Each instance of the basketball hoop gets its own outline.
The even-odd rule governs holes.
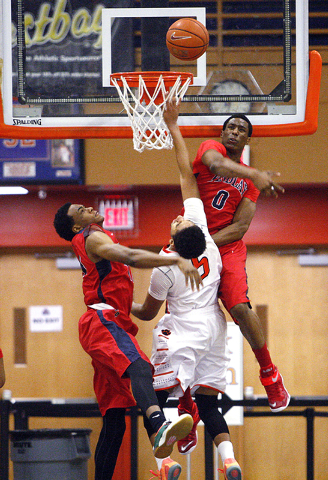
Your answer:
[[[137,72],[115,73],[110,76],[112,84],[116,87],[120,98],[130,119],[133,132],[133,141],[134,149],[141,152],[145,149],[171,149],[173,146],[172,138],[163,119],[163,113],[167,101],[176,98],[176,100],[182,99],[193,79],[193,74],[182,72],[148,71],[150,72]]]

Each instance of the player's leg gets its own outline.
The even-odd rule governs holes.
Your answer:
[[[202,385],[206,385],[214,390],[214,394],[218,395],[218,391],[224,391],[226,384],[226,371],[228,363],[228,358],[226,354],[226,333],[227,327],[224,315],[218,303],[198,310],[196,314],[198,319],[198,325],[201,321],[205,322],[200,327],[205,340],[203,345],[203,349],[200,349],[195,357],[195,365],[194,374],[189,386],[185,391],[183,396],[179,398],[179,403],[178,410],[179,414],[187,412],[192,415],[194,423],[191,431],[187,437],[178,442],[178,448],[180,453],[185,455],[190,453],[196,448],[198,439],[197,430],[197,425],[200,419],[197,404],[192,400],[191,392],[197,391]],[[199,336],[196,335],[196,342],[199,342]],[[190,340],[191,345],[193,340]]]
[[[114,472],[118,455],[122,442],[126,426],[125,421],[125,408],[112,408],[107,410],[106,414],[103,417],[103,425],[96,448],[95,455],[95,480],[111,480]]]
[[[191,415],[193,419],[193,425],[192,429],[188,435],[184,438],[178,441],[178,448],[179,452],[183,455],[189,454],[196,448],[198,440],[197,429],[197,425],[200,419],[197,406],[192,397],[190,391],[190,387],[188,387],[183,396],[179,398],[178,412],[179,416],[187,413]]]
[[[262,349],[265,343],[264,332],[259,317],[252,311],[247,293],[248,289],[246,269],[246,263],[247,253],[246,246],[241,242],[232,250],[226,250],[222,255],[222,267],[220,284],[219,289],[219,297],[227,310],[235,321],[239,326],[242,333],[250,345],[252,349]],[[267,354],[270,358],[268,351]]]
[[[160,458],[165,458],[172,452],[174,443],[188,434],[192,427],[193,422],[190,415],[185,415],[174,422],[167,422],[163,413],[158,405],[157,398],[152,384],[153,380],[151,366],[148,358],[141,349],[135,337],[120,327],[115,321],[115,310],[96,310],[92,312],[89,311],[81,317],[79,324],[80,342],[85,351],[92,357],[95,373],[94,387],[100,409],[103,415],[109,408],[118,406],[117,402],[123,397],[120,393],[124,392],[124,398],[129,395],[133,399],[128,389],[130,382],[135,401],[149,420],[153,428],[157,433],[155,438],[154,455]],[[113,382],[117,384],[117,389],[113,389],[104,398],[103,391],[104,386]],[[134,403],[125,403],[125,407]],[[112,396],[112,403],[107,399]]]
[[[232,307],[229,311],[231,315],[237,322],[241,331],[241,332],[248,342],[253,350],[261,350],[265,345],[265,341],[263,329],[259,318],[257,314],[250,308],[249,303],[240,303]],[[271,361],[270,355],[266,347],[265,349],[266,354]]]
[[[190,431],[193,425],[193,421],[191,416],[187,414],[183,415],[173,422],[166,421],[164,414],[158,405],[158,401],[152,383],[152,373],[150,364],[141,357],[130,364],[126,371],[130,379],[132,392],[135,399],[142,411],[146,416],[150,423],[153,431],[157,432],[154,441],[154,455],[158,458],[167,458],[172,452],[174,443],[187,435]]]
[[[181,466],[177,462],[173,460],[169,457],[162,459],[155,457],[157,465],[157,472],[150,470],[151,473],[156,476],[161,480],[178,480],[181,472]],[[144,425],[151,443],[154,447],[156,433],[153,429],[147,417],[143,414]],[[158,403],[161,409],[163,409],[169,395],[169,391],[164,390],[156,391],[156,395],[158,399]]]
[[[284,409],[288,406],[290,400],[290,396],[284,385],[282,377],[277,368],[273,363],[265,341],[255,344],[257,343],[251,340],[256,337],[256,328],[254,328],[260,321],[258,316],[251,310],[247,304],[239,304],[231,309],[231,313],[238,322],[242,333],[249,342],[260,366],[260,380],[266,391],[271,411],[276,412],[282,411]],[[250,336],[250,332],[254,334],[250,341],[246,335]]]
[[[190,312],[184,318],[183,322],[176,320],[174,314],[167,314],[162,318],[153,331],[153,340],[151,361],[154,366],[154,387],[158,394],[163,390],[174,390],[174,396],[182,395],[185,391],[186,402],[183,405],[185,411],[179,410],[179,415],[182,417],[187,414],[193,416],[193,422],[192,429],[195,431],[199,418],[194,422],[193,404],[197,414],[197,408],[190,395],[189,384],[194,377],[195,367],[197,365],[198,349],[204,355],[204,349],[199,340],[199,331],[201,330],[206,342],[206,326],[207,324],[206,317],[199,318],[199,314]],[[189,431],[182,441],[189,443]],[[163,349],[165,349],[165,361],[163,358]],[[199,322],[203,321],[204,330]],[[179,438],[178,447],[180,452],[180,440]]]
[[[203,421],[206,428],[218,449],[222,462],[224,475],[226,480],[241,480],[242,476],[241,469],[237,461],[235,460],[233,446],[230,437],[228,425],[218,408],[218,392],[208,388],[200,387],[195,394],[195,399],[201,420]]]
[[[273,363],[265,341],[263,329],[259,317],[251,308],[247,294],[248,289],[245,265],[246,261],[246,248],[243,244],[239,249],[234,249],[234,251],[225,253],[222,257],[223,268],[221,274],[221,281],[219,291],[219,296],[225,307],[229,312],[253,350],[260,367],[260,378],[268,396],[270,409],[274,412],[278,412],[284,409],[288,406],[290,400],[290,396],[284,385],[282,377]]]

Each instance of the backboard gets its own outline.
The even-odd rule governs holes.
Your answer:
[[[184,136],[195,137],[217,136],[225,119],[232,113],[246,113],[254,126],[254,136],[277,136],[310,134],[316,131],[321,69],[321,57],[316,51],[309,54],[308,35],[308,0],[274,0],[273,5],[272,22],[260,41],[254,43],[248,42],[253,27],[247,25],[257,12],[237,11],[241,4],[252,4],[264,2],[205,2],[182,2],[179,8],[168,7],[169,1],[163,1],[163,8],[107,8],[106,3],[118,6],[120,2],[92,2],[92,8],[87,0],[57,0],[53,2],[41,0],[1,0],[2,43],[0,53],[3,59],[2,100],[0,107],[0,138],[132,138],[129,118],[124,112],[117,93],[110,83],[110,74],[114,71],[141,71],[145,63],[156,66],[155,70],[188,71],[194,74],[194,80],[183,100],[179,120]],[[166,28],[178,18],[189,16],[195,18],[207,26],[210,34],[210,45],[207,53],[194,62],[183,62],[169,56],[165,43]],[[218,3],[229,6],[230,10],[217,11]],[[224,42],[224,38],[235,38],[235,43]],[[161,20],[161,28],[156,27]]]

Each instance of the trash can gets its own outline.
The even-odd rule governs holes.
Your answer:
[[[13,462],[14,480],[87,480],[88,476],[87,463],[91,455],[89,437],[92,430],[88,429],[41,429],[35,430],[16,430],[10,432],[11,459]]]

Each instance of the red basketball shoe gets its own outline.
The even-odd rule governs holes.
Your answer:
[[[290,400],[290,396],[283,383],[283,378],[280,374],[276,366],[274,366],[273,374],[267,377],[261,375],[261,370],[260,373],[260,378],[261,382],[265,389],[267,394],[270,408],[272,412],[279,412],[285,409],[289,404]]]
[[[179,416],[188,413],[192,416],[193,420],[193,426],[190,432],[186,437],[181,440],[177,442],[178,447],[178,451],[183,455],[189,454],[196,448],[198,439],[197,428],[197,424],[199,423],[200,419],[196,403],[193,402],[192,412],[188,412],[179,405],[178,406],[178,412]]]

